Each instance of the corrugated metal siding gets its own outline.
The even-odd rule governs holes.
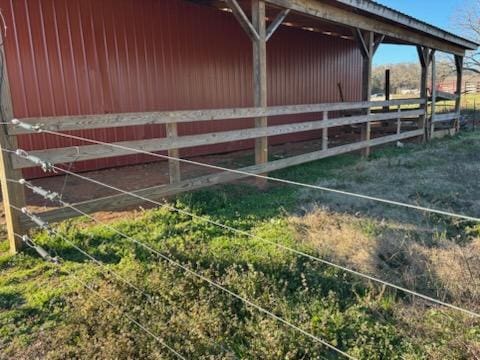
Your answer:
[[[250,41],[231,14],[180,0],[0,0],[0,7],[6,20],[7,30],[5,40],[7,63],[15,116],[20,117],[169,110],[252,106],[252,58]],[[311,103],[339,101],[337,82],[342,84],[346,100],[360,100],[361,82],[361,56],[354,42],[282,26],[268,43],[268,100],[270,105]],[[150,125],[141,127],[78,131],[73,134],[110,142],[161,137],[165,136],[164,125]],[[179,125],[179,134],[188,134],[227,130],[252,126],[253,120],[235,120]],[[19,137],[19,145],[28,150],[77,145],[81,144],[45,134]],[[83,162],[76,164],[76,170],[86,170],[137,163],[148,160],[145,156],[132,156]],[[252,146],[252,140],[183,150],[182,155],[233,150]],[[311,115],[271,119],[271,123],[311,120]],[[272,142],[302,139],[316,134],[309,134],[273,138]],[[42,175],[38,170],[30,169],[25,172],[29,177]]]

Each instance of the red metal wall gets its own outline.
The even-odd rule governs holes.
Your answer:
[[[231,14],[180,0],[0,0],[0,6],[6,21],[5,47],[15,117],[22,117],[210,108],[252,106],[252,51],[249,39]],[[340,101],[336,83],[342,83],[346,100],[359,100],[361,89],[361,55],[353,41],[285,27],[281,27],[268,43],[268,83],[269,105],[312,103]],[[160,137],[165,136],[164,125],[78,131],[74,134],[109,142]],[[179,134],[188,134],[232,129],[252,126],[253,120],[235,120],[179,125]],[[19,146],[28,150],[78,145],[71,141],[48,135],[20,136]],[[87,170],[136,163],[148,160],[143,156],[132,156],[83,162],[76,165],[76,170]],[[182,156],[200,152],[216,152],[252,146],[252,141],[240,142],[183,150]],[[313,120],[311,115],[291,118],[271,119],[271,123]],[[294,136],[273,138],[273,142],[300,139],[317,134],[298,134]],[[42,175],[35,169],[28,169],[25,175],[30,177]]]

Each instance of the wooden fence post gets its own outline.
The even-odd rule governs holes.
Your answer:
[[[177,183],[181,181],[180,165],[180,161],[172,159],[168,159],[169,167],[169,176],[171,184]],[[168,138],[175,138],[178,136],[177,123],[166,123],[166,134]],[[179,149],[168,149],[168,156],[174,158],[179,158]]]
[[[372,82],[372,62],[373,58],[374,34],[373,32],[368,32],[365,37],[365,43],[367,51],[368,52],[366,57],[364,57],[363,72],[363,95],[365,101],[369,101],[371,96]],[[370,140],[371,136],[371,123],[368,121],[365,125],[364,131],[362,135],[362,141],[366,141]],[[363,152],[363,157],[368,157],[370,154],[370,147],[366,147]],[[367,111],[367,114],[370,114],[370,107]]]
[[[360,29],[356,28],[354,34],[363,57],[362,86],[362,101],[369,101],[371,96],[372,84],[372,63],[374,55],[379,46],[382,42],[385,36],[376,37],[373,31],[362,32]],[[369,141],[371,137],[371,123],[368,121],[361,129],[361,141]],[[370,148],[368,145],[362,152],[362,156],[368,157],[370,154]],[[370,107],[365,113],[370,114]]]
[[[267,81],[266,36],[265,3],[263,0],[252,0],[252,24],[258,35],[258,39],[253,41],[253,72],[254,94],[254,107],[267,107]],[[255,148],[255,163],[258,164],[266,163],[268,160],[268,137],[261,137],[256,139]],[[268,127],[268,122],[267,117],[260,117],[255,119],[255,127],[260,128]]]
[[[17,150],[17,142],[15,136],[8,136],[7,125],[1,125],[0,136],[0,146],[2,150],[0,153],[0,178],[8,239],[10,246],[10,252],[13,254],[19,252],[22,246],[22,241],[15,234],[23,235],[24,229],[21,224],[21,213],[11,207],[11,205],[20,208],[25,206],[25,196],[23,186],[17,183],[12,182],[8,180],[18,180],[22,178],[22,174],[20,170],[13,170],[12,159],[13,154],[3,151],[4,149]],[[4,50],[4,44],[0,48],[0,56],[2,76],[1,89],[1,122],[7,122],[13,119],[13,111]],[[0,36],[0,41],[3,41],[2,36]]]
[[[427,128],[426,128],[428,112],[428,95],[427,91],[428,71],[429,64],[430,60],[429,55],[429,49],[421,46],[417,46],[417,50],[420,62],[421,68],[420,98],[424,99],[426,102],[419,107],[424,110],[424,114],[419,117],[418,127],[424,130],[425,132],[422,138],[423,143],[427,140]]]
[[[397,109],[398,118],[397,119],[397,128],[396,133],[399,134],[401,133],[401,120],[402,116],[401,111],[401,106],[399,105]]]
[[[253,50],[253,81],[254,107],[267,108],[267,70],[266,43],[283,21],[290,11],[287,9],[281,11],[273,21],[268,30],[266,28],[266,5],[264,0],[251,0],[251,22],[247,17],[237,0],[225,0],[234,15],[251,39]],[[258,165],[268,162],[268,136],[263,136],[255,139],[255,163]],[[255,118],[255,128],[267,128],[269,119],[265,116]],[[257,179],[257,185],[262,186],[267,182],[263,179]]]
[[[433,140],[435,129],[435,124],[436,102],[436,96],[437,92],[436,87],[436,67],[435,50],[432,50],[430,56],[431,60],[432,74],[431,73],[432,78],[431,82],[432,86],[431,95],[432,98],[431,103],[431,107],[430,128],[430,133],[429,138]]]
[[[457,97],[455,103],[455,112],[459,115],[456,119],[454,124],[455,130],[457,133],[460,129],[460,120],[461,104],[462,88],[463,66],[463,57],[461,56],[455,55],[455,61],[457,78],[456,87],[456,93]]]
[[[389,101],[391,97],[391,93],[390,73],[390,69],[386,69],[385,72],[384,85],[385,101]],[[383,108],[384,113],[385,112],[387,112],[390,110],[388,106],[387,106]]]
[[[326,127],[322,129],[322,150],[327,150],[328,148],[328,128]],[[327,121],[328,119],[328,111],[324,111],[323,114],[323,121]]]

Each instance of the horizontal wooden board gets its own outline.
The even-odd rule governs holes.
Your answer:
[[[425,103],[424,99],[418,98],[414,99],[401,99],[386,101],[329,103],[300,105],[276,106],[264,108],[259,107],[243,108],[215,109],[183,111],[172,111],[152,112],[105,114],[47,117],[25,118],[19,120],[29,124],[41,124],[43,129],[57,132],[76,130],[80,130],[154,124],[181,123],[189,122],[236,119],[288,115],[329,111],[349,110],[376,107],[421,104]],[[9,134],[14,135],[29,134],[33,132],[16,126],[9,126]]]
[[[453,136],[456,134],[456,130],[455,128],[451,128],[449,129],[437,130],[432,134],[432,138],[438,138],[436,139],[442,138],[448,136]]]
[[[448,121],[453,120],[459,118],[460,114],[456,113],[445,113],[443,114],[435,114],[432,118],[434,123]]]
[[[437,101],[448,100],[456,100],[458,97],[458,95],[453,93],[446,92],[437,90],[436,93],[436,99]]]
[[[402,133],[344,145],[278,160],[262,164],[249,166],[238,170],[240,172],[228,171],[220,172],[192,179],[184,180],[176,184],[162,185],[136,191],[133,193],[140,197],[151,199],[159,199],[177,194],[183,192],[196,190],[205,187],[237,180],[248,177],[252,174],[262,174],[289,167],[337,155],[359,150],[367,147],[376,146],[392,142],[420,136],[424,135],[424,130],[420,129]],[[74,206],[85,213],[92,213],[100,211],[112,211],[124,209],[128,207],[146,204],[146,200],[125,194],[119,194],[75,204]],[[56,209],[36,214],[45,221],[52,223],[75,217],[80,216],[74,209],[68,208],[64,208]],[[32,224],[27,218],[23,218],[23,222],[25,226],[31,226]]]
[[[185,148],[258,138],[264,136],[275,136],[340,126],[364,123],[370,121],[384,121],[398,118],[399,112],[383,113],[330,119],[281,125],[264,128],[253,128],[213,133],[156,139],[139,140],[114,143],[114,146],[106,145],[89,145],[74,147],[58,148],[28,152],[45,161],[55,164],[127,155],[137,153],[137,150],[151,152]],[[19,157],[14,157],[13,162],[14,168],[27,168],[33,165],[30,161]],[[407,110],[400,113],[402,118],[418,117],[423,114],[424,110]],[[125,148],[135,149],[130,150]]]

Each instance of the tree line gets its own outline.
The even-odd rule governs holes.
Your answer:
[[[385,73],[387,69],[390,69],[390,90],[392,94],[398,93],[404,90],[410,90],[414,91],[420,89],[421,68],[419,63],[397,63],[399,64],[380,65],[373,68],[372,73],[372,93],[384,93],[385,83]],[[437,62],[437,81],[440,82],[451,76],[455,76],[455,72],[450,61],[448,60],[442,60]]]

